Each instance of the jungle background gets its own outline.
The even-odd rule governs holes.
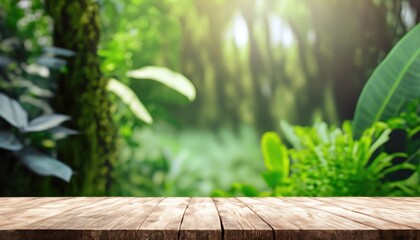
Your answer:
[[[64,122],[67,130],[58,129],[54,132],[31,132],[21,137],[26,145],[34,146],[43,153],[58,159],[72,169],[71,178],[63,182],[63,176],[42,176],[54,174],[26,169],[27,162],[18,161],[8,151],[0,149],[0,196],[111,195],[134,196],[200,196],[237,194],[257,195],[269,189],[261,175],[265,169],[260,143],[261,136],[268,131],[281,132],[280,121],[284,120],[293,125],[309,126],[320,119],[330,126],[339,126],[346,120],[353,119],[357,102],[363,87],[375,68],[401,37],[420,22],[420,1],[412,0],[96,0],[0,0],[0,91],[18,101],[28,113],[29,119],[46,114],[58,113],[71,117]],[[148,66],[161,66],[182,74],[191,81],[195,89],[195,97],[189,97],[160,82],[135,79],[130,71]],[[125,102],[107,87],[111,79],[123,83],[130,88],[145,106],[153,120],[136,115]],[[316,191],[300,191],[293,195],[317,195]],[[9,129],[11,125],[3,120],[0,124],[1,129]],[[387,193],[372,191],[370,195],[382,195]]]

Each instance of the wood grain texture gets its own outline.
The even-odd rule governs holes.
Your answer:
[[[248,198],[242,197],[237,199],[247,205],[253,211],[262,219],[271,226],[274,231],[275,239],[299,239],[300,228],[294,223],[293,219],[287,219],[285,216],[283,211],[258,200],[257,198]]]
[[[335,206],[322,201],[320,198],[282,198],[282,200],[292,202],[298,205],[316,209],[330,213],[341,217],[346,218],[359,223],[372,227],[381,231],[381,239],[416,239],[416,232],[414,229],[389,220],[384,220],[376,218],[346,209]],[[387,230],[380,230],[385,229]]]
[[[403,201],[398,201],[392,204],[386,203],[381,202],[380,199],[356,198],[326,198],[321,200],[330,203],[342,208],[347,209],[387,221],[392,221],[408,227],[416,229],[420,229],[420,206],[418,206],[420,202],[414,207],[407,209]]]
[[[173,240],[178,239],[179,235],[180,228],[186,208],[187,208],[190,198],[165,198],[156,206],[140,227],[140,235],[141,239],[158,240]]]
[[[32,228],[40,230],[53,229],[61,230],[60,229],[66,230],[68,229],[75,230],[95,230],[92,226],[95,222],[100,221],[103,217],[107,216],[107,211],[109,211],[111,207],[117,204],[124,204],[127,200],[120,198],[105,198],[91,199],[89,198],[83,202],[83,199],[79,205],[70,203],[64,207],[58,209],[59,212],[46,220],[40,220],[29,225],[28,228]]]
[[[380,232],[376,229],[330,213],[319,210],[315,208],[298,205],[292,202],[285,201],[277,198],[260,198],[256,200],[266,204],[265,207],[279,210],[278,214],[283,217],[278,220],[287,219],[300,229],[294,237],[296,239],[314,239],[318,238],[323,239],[380,239]],[[276,238],[284,237],[281,232],[277,232]]]
[[[217,240],[226,239],[343,239],[399,239],[420,240],[420,198],[372,198],[368,197],[346,198],[248,198],[146,198],[124,197],[68,197],[64,198],[0,198],[0,240],[19,239],[153,239],[213,239]]]
[[[55,221],[46,221],[50,218],[70,209],[82,209],[82,205],[90,205],[96,201],[105,200],[105,198],[94,198],[90,199],[86,198],[68,198],[60,200],[53,201],[49,198],[41,198],[39,199],[33,200],[22,208],[17,207],[15,211],[4,213],[0,216],[6,220],[4,221],[0,221],[0,229],[32,229],[36,228],[36,223],[47,224],[55,224]]]
[[[182,240],[202,239],[203,240],[222,240],[222,231],[219,216],[215,204],[211,198],[192,198],[184,215],[181,227],[180,238]]]
[[[273,231],[271,227],[265,222],[254,212],[243,203],[238,200],[234,198],[214,198],[223,227],[224,233],[224,240],[254,239],[258,239],[265,240],[274,239],[273,235]]]
[[[57,201],[61,201],[67,198],[50,197],[40,198],[36,198],[20,197],[22,198],[17,198],[5,199],[4,201],[0,201],[0,216],[2,215],[6,215],[9,213],[14,213],[17,211],[23,211],[23,210],[41,206],[42,205],[46,203]]]

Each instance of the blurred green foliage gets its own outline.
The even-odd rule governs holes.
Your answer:
[[[345,120],[352,118],[361,89],[377,64],[398,40],[420,20],[420,7],[417,0],[317,0],[312,1],[300,0],[268,1],[246,0],[97,0],[100,10],[100,40],[99,49],[101,74],[107,79],[117,79],[132,90],[132,95],[139,98],[155,121],[151,126],[141,121],[127,108],[127,104],[111,94],[113,119],[118,126],[120,141],[118,159],[114,164],[109,181],[111,195],[160,196],[203,196],[212,193],[216,195],[389,195],[419,195],[418,176],[413,167],[418,165],[418,114],[414,107],[386,122],[377,123],[366,131],[360,139],[354,139],[348,121],[336,128]],[[0,0],[1,54],[14,60],[4,72],[30,86],[14,90],[19,101],[29,112],[31,117],[53,112],[49,97],[37,95],[41,89],[42,93],[55,94],[57,86],[53,80],[57,72],[48,70],[49,77],[45,77],[46,67],[56,67],[61,74],[69,71],[50,53],[44,53],[45,46],[52,46],[52,19],[45,14],[43,0]],[[183,74],[194,83],[197,93],[197,99],[190,105],[187,97],[168,87],[152,81],[136,81],[125,73],[146,66],[161,66]],[[16,176],[15,183],[29,189],[32,179],[13,171],[6,174]],[[33,182],[47,195],[55,194],[51,182],[42,182],[36,178]],[[56,141],[37,141],[33,143],[53,151]],[[308,125],[318,118],[324,119],[309,127],[276,124],[281,120],[303,125]],[[261,152],[257,142],[263,132],[282,130],[282,138],[273,132],[263,135]],[[0,81],[1,89],[8,85]],[[408,169],[395,171],[399,166]]]
[[[176,130],[166,124],[157,123],[150,127],[145,127],[140,130],[135,130],[134,136],[124,149],[122,159],[127,159],[119,162],[116,167],[115,174],[116,183],[112,193],[118,195],[125,195],[154,196],[158,195],[169,196],[207,196],[215,189],[224,189],[229,187],[232,182],[252,181],[257,188],[263,189],[264,185],[259,173],[264,169],[261,160],[261,154],[258,147],[258,136],[254,129],[243,126],[236,132],[226,128],[216,132],[193,129]]]
[[[420,75],[420,70],[418,67],[420,64],[420,48],[418,44],[420,41],[420,23],[407,33],[393,48],[387,56],[379,65],[375,70],[367,82],[359,98],[354,118],[354,132],[356,139],[364,129],[377,121],[386,120],[399,114],[402,110],[406,108],[409,102],[415,100],[420,99],[420,87],[418,75]]]
[[[415,127],[406,126],[404,130],[408,135],[408,146],[417,150],[410,152],[401,152],[387,153],[386,148],[392,132],[408,123],[403,117],[392,118],[389,123],[378,122],[363,132],[359,140],[353,140],[351,122],[344,122],[341,128],[330,126],[323,122],[317,122],[312,127],[293,126],[282,121],[282,131],[291,147],[281,142],[277,134],[272,132],[265,133],[262,138],[262,146],[266,170],[262,175],[270,191],[258,191],[251,181],[245,181],[246,184],[233,184],[229,191],[214,191],[213,196],[229,196],[234,195],[257,196],[390,196],[418,196],[420,181],[419,141],[409,132],[418,134],[418,121]],[[403,116],[414,115],[418,118],[418,112],[403,113]],[[398,179],[392,179],[391,175],[399,175]]]
[[[263,173],[263,178],[272,190],[270,193],[251,191],[252,185],[234,185],[229,192],[217,191],[215,195],[226,195],[238,193],[255,196],[261,195],[288,196],[372,196],[405,195],[416,196],[420,194],[419,189],[420,182],[419,173],[420,166],[419,155],[420,144],[418,134],[420,130],[419,101],[418,92],[419,82],[417,65],[420,59],[420,49],[418,45],[420,38],[420,25],[418,25],[403,38],[376,69],[366,85],[359,100],[356,112],[356,119],[353,125],[348,121],[344,122],[341,129],[322,122],[317,122],[311,127],[292,126],[283,120],[280,124],[285,137],[292,146],[288,149],[275,132],[266,132],[262,137],[261,146],[267,171]],[[405,134],[403,138],[406,142],[399,142],[399,152],[387,149],[386,144],[390,139],[392,131],[402,130]],[[378,121],[387,117],[388,123]],[[393,136],[398,140],[402,138]]]
[[[54,75],[59,71],[66,72],[64,57],[74,56],[74,52],[68,50],[51,47],[49,32],[50,19],[45,14],[42,1],[0,1],[0,69],[0,154],[2,158],[0,165],[0,195],[28,195],[49,194],[53,191],[47,186],[56,181],[50,178],[42,178],[32,173],[44,176],[54,176],[63,180],[69,182],[73,173],[70,167],[56,159],[56,152],[57,143],[68,135],[76,134],[76,131],[60,126],[63,122],[70,120],[68,116],[55,114],[49,102],[54,95],[56,84]]]
[[[290,181],[293,182],[292,191],[292,195],[329,196],[356,196],[385,195],[394,193],[392,187],[395,183],[386,180],[385,177],[392,172],[402,169],[415,169],[415,166],[408,163],[392,164],[397,157],[406,157],[405,153],[398,153],[388,154],[381,149],[385,143],[389,140],[389,136],[392,130],[387,124],[378,122],[372,127],[365,131],[359,140],[353,140],[351,124],[346,121],[341,129],[332,127],[330,128],[324,123],[318,123],[311,127],[295,127],[290,132],[297,134],[290,136],[295,139],[299,139],[298,145],[302,148],[293,148],[288,151],[293,160]],[[281,186],[279,190],[271,178],[265,178],[270,186],[275,186],[274,191],[275,195],[283,195]]]

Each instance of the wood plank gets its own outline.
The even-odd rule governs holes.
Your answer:
[[[291,198],[282,198],[282,200],[295,203],[297,205],[310,208],[316,209],[330,213],[341,217],[346,218],[359,223],[370,226],[381,231],[381,239],[416,239],[417,234],[415,230],[409,227],[391,221],[387,221],[369,216],[346,209],[333,205],[326,203],[321,200],[324,198],[307,198],[303,197]]]
[[[14,205],[21,203],[28,202],[35,199],[40,199],[36,197],[0,197],[0,207]]]
[[[420,202],[420,197],[384,197],[382,198],[386,200],[388,199],[400,201],[409,202],[413,202],[417,204]]]
[[[60,239],[64,238],[69,239],[83,239],[82,235],[78,232],[70,230],[56,230],[52,228],[38,229],[36,228],[37,224],[42,223],[42,225],[49,224],[54,224],[55,220],[52,220],[51,218],[64,212],[76,209],[82,209],[87,206],[89,207],[96,202],[105,200],[105,198],[95,198],[79,197],[77,198],[64,199],[60,201],[50,202],[46,205],[36,207],[22,211],[20,211],[13,215],[5,222],[0,222],[0,239],[38,239],[42,240],[53,239]]]
[[[153,210],[164,198],[137,198],[136,200],[128,205],[123,207],[119,209],[120,213],[118,217],[115,225],[108,231],[103,231],[102,236],[106,239],[141,239],[141,234],[139,231],[139,229],[145,220],[150,214]]]
[[[223,228],[223,240],[235,240],[254,239],[258,239],[265,240],[274,239],[273,229],[248,207],[240,201],[234,198],[215,198],[214,201],[216,205]]]
[[[355,239],[359,238],[366,239],[380,239],[380,232],[376,229],[372,227],[329,213],[308,207],[299,206],[294,203],[285,201],[278,198],[259,198],[258,200],[267,204],[266,207],[272,207],[281,210],[283,218],[293,222],[300,230],[297,239],[312,239],[316,238],[327,239]]]
[[[180,240],[191,240],[195,239],[210,240],[222,240],[222,231],[220,221],[217,210],[215,204],[211,198],[194,198],[191,199],[184,215],[184,218],[181,225],[180,234]]]
[[[114,210],[128,203],[134,199],[132,198],[115,197],[113,198],[105,198],[102,200],[94,202],[89,202],[89,204],[76,208],[72,208],[68,211],[63,212],[52,217],[47,221],[40,221],[35,224],[28,226],[29,227],[39,229],[57,229],[88,230],[99,230],[103,229],[102,225],[108,224],[102,220],[109,220],[108,216],[113,216]]]
[[[0,240],[5,239],[199,239],[357,239],[420,239],[420,198],[374,198],[368,197],[346,198],[182,198],[86,197],[77,197],[75,198],[0,198]]]
[[[295,225],[293,219],[287,219],[284,214],[284,211],[278,209],[271,206],[267,206],[267,204],[263,202],[256,200],[256,198],[238,197],[237,199],[243,203],[248,207],[254,212],[269,225],[271,226],[274,231],[275,239],[288,239],[290,240],[295,239],[299,239],[299,227]]]
[[[323,201],[352,211],[357,212],[387,221],[391,220],[405,226],[410,227],[416,229],[420,229],[420,208],[414,208],[410,210],[404,210],[398,209],[398,205],[393,207],[394,208],[384,206],[384,204],[380,204],[369,200],[356,198],[326,198],[321,200]],[[401,201],[399,205],[403,204]]]
[[[6,215],[10,213],[16,213],[17,211],[21,211],[26,209],[30,209],[36,207],[38,207],[46,203],[57,201],[61,201],[68,198],[58,197],[50,197],[32,198],[28,198],[24,197],[26,198],[13,198],[8,200],[2,199],[0,199],[0,216],[2,215]]]
[[[190,198],[166,198],[157,205],[145,220],[139,229],[140,239],[145,239],[156,240],[160,239],[165,240],[174,240],[178,239],[181,223]]]
[[[383,197],[335,197],[332,199],[339,199],[352,202],[353,200],[357,200],[359,202],[361,201],[367,203],[372,206],[375,206],[379,208],[394,209],[411,211],[414,207],[418,207],[420,206],[420,202],[417,203],[409,200],[408,199],[403,201],[400,200]],[[405,202],[402,205],[401,202]]]
[[[9,229],[19,229],[32,228],[31,224],[44,220],[61,213],[69,208],[79,208],[81,204],[89,205],[95,199],[85,198],[70,198],[66,199],[61,200],[44,202],[40,204],[33,206],[31,204],[31,208],[20,209],[14,212],[12,212],[3,215],[5,221],[0,221],[0,229],[4,230]],[[44,200],[50,200],[47,198],[41,198]],[[39,201],[34,201],[32,202],[39,203]],[[99,199],[96,200],[99,201]]]
[[[127,206],[120,208],[119,210],[123,215],[120,216],[117,223],[111,229],[118,230],[125,230],[135,229],[135,230],[139,229],[142,224],[152,211],[164,198],[158,197],[160,198],[137,198]]]
[[[413,208],[417,209],[420,208],[420,198],[409,197],[401,198],[395,198],[379,197],[381,198],[375,197],[364,197],[363,199],[369,200],[375,202],[380,202],[380,203],[385,205],[387,208],[412,210]]]
[[[87,202],[85,198],[84,203],[88,202],[86,205],[80,206],[61,213],[47,219],[26,226],[19,231],[9,232],[10,236],[13,236],[18,239],[27,239],[36,236],[36,239],[114,239],[136,239],[139,235],[138,228],[153,208],[162,198],[103,198],[95,202],[89,197]]]

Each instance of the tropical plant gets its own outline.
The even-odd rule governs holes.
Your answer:
[[[420,167],[418,134],[420,130],[420,121],[418,105],[411,102],[420,100],[419,64],[420,66],[420,24],[400,40],[381,64],[377,67],[364,88],[358,102],[353,125],[349,122],[344,122],[342,128],[330,127],[324,123],[320,122],[311,127],[292,126],[283,121],[281,125],[284,136],[293,147],[287,149],[276,133],[270,132],[264,134],[262,140],[262,148],[265,164],[268,170],[263,176],[268,185],[272,190],[271,194],[276,195],[341,196],[346,195],[419,195],[419,171]],[[386,151],[386,144],[390,138],[391,133],[396,130],[403,130],[407,136],[408,142],[402,151]],[[406,174],[403,179],[392,179],[394,173],[405,170]],[[240,187],[235,188],[241,191]]]
[[[289,149],[289,156],[291,160],[291,171],[290,180],[293,184],[292,195],[299,195],[303,194],[314,196],[344,196],[385,195],[392,194],[392,181],[388,180],[387,176],[392,173],[404,169],[412,170],[416,167],[408,162],[394,163],[395,158],[407,157],[405,153],[395,153],[389,154],[383,151],[384,144],[388,141],[392,130],[387,123],[378,122],[363,132],[359,140],[353,140],[352,130],[350,122],[344,122],[342,128],[329,127],[324,123],[317,123],[312,127],[292,127],[286,123],[282,123],[282,128],[289,133],[288,138],[294,139],[293,147]],[[274,195],[281,195],[283,189],[273,188]],[[274,185],[269,179],[265,179],[269,184]]]
[[[193,85],[186,77],[179,73],[174,72],[168,69],[163,67],[153,66],[149,66],[140,69],[129,71],[126,75],[131,78],[138,79],[147,79],[156,81],[161,83],[183,95],[187,97],[189,101],[193,101],[195,99],[196,93],[195,89]],[[118,96],[128,107],[135,116],[139,119],[149,124],[153,122],[153,118],[152,117],[144,105],[133,91],[127,86],[121,82],[115,79],[110,79],[108,86],[108,90],[112,92]]]
[[[370,196],[399,195],[400,190],[411,186],[408,181],[409,178],[397,181],[389,180],[389,175],[402,170],[407,170],[411,172],[411,178],[415,178],[416,165],[409,162],[405,153],[395,153],[389,154],[383,151],[392,131],[388,123],[378,122],[371,127],[365,130],[358,140],[353,139],[351,123],[347,121],[343,123],[342,128],[330,127],[325,123],[319,121],[310,127],[292,126],[283,121],[281,125],[285,137],[292,146],[288,148],[275,132],[267,132],[262,136],[261,146],[267,171],[263,173],[263,178],[272,191],[264,192],[255,191],[252,185],[243,185],[237,184],[229,194],[257,195],[262,196],[270,195],[279,196]],[[399,158],[407,159],[399,163],[394,162]]]
[[[402,172],[399,174],[391,177],[396,179],[407,178],[405,180],[394,183],[394,186],[399,189],[398,194],[402,196],[408,195],[411,196],[420,196],[420,133],[420,99],[409,104],[407,110],[402,112],[399,117],[392,118],[387,121],[392,128],[395,129],[394,135],[391,139],[391,143],[387,144],[386,149],[390,151],[404,151],[407,155],[407,162],[417,166],[417,170],[412,173],[412,171],[408,172]]]
[[[42,10],[42,1],[35,0],[30,2],[3,1],[0,11],[0,104],[0,154],[2,158],[0,176],[1,181],[0,194],[27,194],[32,191],[37,194],[48,194],[49,190],[41,192],[37,187],[41,187],[44,181],[31,181],[32,177],[21,170],[21,165],[26,166],[30,171],[43,176],[53,176],[69,183],[74,171],[67,165],[56,159],[56,145],[59,140],[69,135],[76,134],[78,132],[61,126],[63,122],[70,120],[67,115],[55,114],[49,103],[55,87],[54,75],[58,72],[66,72],[66,61],[63,57],[73,57],[75,52],[65,49],[48,46],[48,20]],[[26,185],[20,185],[27,181],[31,182]],[[50,180],[46,179],[45,183]]]
[[[10,98],[6,95],[0,93],[0,117],[13,127],[13,129],[7,128],[0,131],[0,148],[10,152],[24,165],[37,174],[45,176],[54,176],[63,180],[69,182],[73,173],[70,167],[63,163],[47,155],[43,154],[31,147],[31,137],[26,134],[37,132],[43,132],[49,134],[50,138],[57,139],[63,137],[59,135],[75,134],[75,131],[59,126],[62,123],[70,119],[68,116],[57,114],[44,115],[28,121],[28,114],[18,102]]]
[[[420,24],[419,24],[402,38],[375,70],[367,82],[358,101],[354,118],[354,135],[357,139],[364,130],[373,124],[378,121],[384,121],[390,118],[398,116],[402,111],[406,109],[407,105],[414,100],[420,99],[420,38]]]

